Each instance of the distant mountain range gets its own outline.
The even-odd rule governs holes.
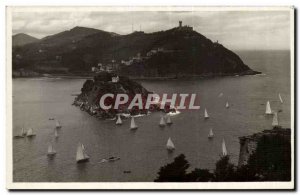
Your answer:
[[[80,27],[76,27],[70,30],[46,37],[39,40],[33,38],[32,41],[25,44],[19,44],[13,43],[13,70],[26,69],[42,73],[53,73],[78,74],[91,71],[91,69],[99,64],[109,64],[113,63],[117,64],[117,72],[120,74],[135,77],[168,77],[172,76],[177,77],[191,75],[212,75],[255,74],[258,72],[253,71],[233,52],[224,47],[217,42],[213,42],[191,28],[187,26],[180,26],[169,30],[150,33],[136,32],[126,35],[120,35],[116,33],[108,32],[90,28]],[[27,37],[24,33],[22,37]],[[13,38],[13,42],[17,39]]]
[[[19,46],[23,46],[30,43],[36,42],[40,39],[38,39],[29,35],[22,33],[18,33],[20,34],[13,35],[12,38],[12,46],[14,47]]]

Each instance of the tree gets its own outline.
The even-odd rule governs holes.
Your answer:
[[[182,154],[175,158],[175,161],[161,168],[158,174],[159,176],[155,181],[162,182],[204,182],[213,181],[217,182],[248,181],[291,181],[291,148],[290,137],[288,133],[281,134],[278,129],[277,133],[266,134],[258,138],[257,142],[257,146],[254,152],[250,156],[246,165],[239,167],[235,167],[230,161],[229,156],[222,156],[216,163],[216,167],[214,172],[210,174],[209,170],[196,168],[191,173],[185,173],[189,166],[189,164],[184,155]],[[288,129],[283,129],[283,132],[291,131]]]
[[[235,172],[235,181],[240,181],[238,182],[247,181],[258,181],[259,179],[259,178],[253,170],[252,172],[252,169],[248,166],[250,165],[242,165],[240,168],[239,166]]]
[[[197,168],[192,171],[192,172],[187,174],[186,177],[186,182],[205,182],[212,181],[214,177],[214,175],[213,174],[208,171],[210,170],[205,169],[201,169]]]
[[[187,160],[185,159],[185,155],[181,154],[173,160],[175,161],[173,162],[162,167],[161,167],[159,172],[158,173],[158,178],[153,181],[157,182],[183,182],[185,181],[186,171],[190,165],[189,164]]]
[[[216,168],[214,172],[215,180],[216,181],[234,181],[235,175],[234,177],[235,172],[234,170],[234,166],[233,164],[229,162],[229,156],[228,155],[221,157],[221,158],[216,164]]]
[[[291,181],[291,145],[289,140],[278,134],[274,135],[262,136],[257,143],[257,147],[253,154],[249,157],[248,164],[249,168],[251,172],[256,173],[256,175],[260,177],[260,180],[267,181]]]

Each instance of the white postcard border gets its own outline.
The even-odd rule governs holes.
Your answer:
[[[34,6],[8,6],[6,9],[6,185],[7,189],[104,189],[111,190],[126,189],[141,190],[145,189],[154,190],[177,190],[181,189],[192,190],[205,190],[209,189],[213,190],[224,189],[243,189],[247,190],[264,189],[294,189],[295,185],[294,165],[295,153],[294,145],[295,140],[294,129],[294,65],[294,6],[254,7],[223,6],[211,7],[207,6],[203,7],[197,6],[152,6],[148,7],[144,6],[104,6],[100,7],[90,6]],[[153,11],[290,11],[290,31],[291,75],[291,148],[292,166],[291,175],[292,180],[289,182],[210,182],[172,183],[168,182],[164,183],[150,182],[69,182],[29,182],[25,183],[19,182],[13,182],[13,176],[12,135],[12,51],[12,11],[33,12],[44,12],[45,10],[53,12],[68,11]]]

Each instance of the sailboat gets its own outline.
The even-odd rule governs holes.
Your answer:
[[[58,129],[62,127],[59,121],[57,119],[56,124],[56,128]]]
[[[280,102],[283,103],[283,102],[280,92],[279,95],[278,94]]]
[[[119,114],[116,122],[116,125],[122,125],[122,121],[120,116]]]
[[[174,122],[171,121],[171,116],[170,115],[166,115],[167,120],[166,121],[167,124],[170,125]]]
[[[54,134],[55,138],[58,138],[58,134],[57,129],[54,129]]]
[[[159,126],[161,127],[165,127],[166,123],[164,117],[162,115],[160,121]]]
[[[26,134],[25,130],[22,126],[21,133],[20,135],[24,137]]]
[[[207,119],[209,118],[209,116],[207,112],[206,108],[205,107],[204,118]]]
[[[84,145],[79,142],[77,148],[76,159],[77,163],[85,162],[89,161],[89,157],[86,152],[85,149]]]
[[[229,108],[229,104],[230,103],[226,102],[226,108]]]
[[[26,133],[23,127],[22,126],[20,134],[13,137],[18,138],[24,138],[26,135]]]
[[[277,112],[275,112],[273,117],[272,126],[275,127],[279,125],[278,121],[278,117]]]
[[[227,155],[227,150],[224,138],[223,140],[222,145],[222,154],[223,156],[227,156],[228,154]]]
[[[54,156],[56,153],[55,149],[53,148],[52,144],[49,144],[48,148],[48,152],[47,155],[50,156]]]
[[[211,127],[209,134],[208,135],[209,140],[210,139],[214,137],[213,129]]]
[[[270,106],[270,102],[268,100],[266,106],[266,110],[265,114],[272,114],[272,111]]]
[[[175,147],[170,137],[169,138],[166,145],[167,150],[171,152],[171,151],[175,150]]]
[[[130,128],[132,130],[136,130],[138,127],[135,122],[134,117],[131,117],[131,121]]]
[[[33,133],[33,129],[31,128],[29,128],[26,134],[27,137],[32,137],[37,135]]]
[[[171,106],[170,109],[170,113],[169,111],[168,115],[173,116],[180,114],[181,112],[179,110],[178,111],[176,107]]]

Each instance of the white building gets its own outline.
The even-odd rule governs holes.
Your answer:
[[[112,82],[114,83],[118,83],[119,81],[119,76],[115,76],[117,77],[112,77]]]

